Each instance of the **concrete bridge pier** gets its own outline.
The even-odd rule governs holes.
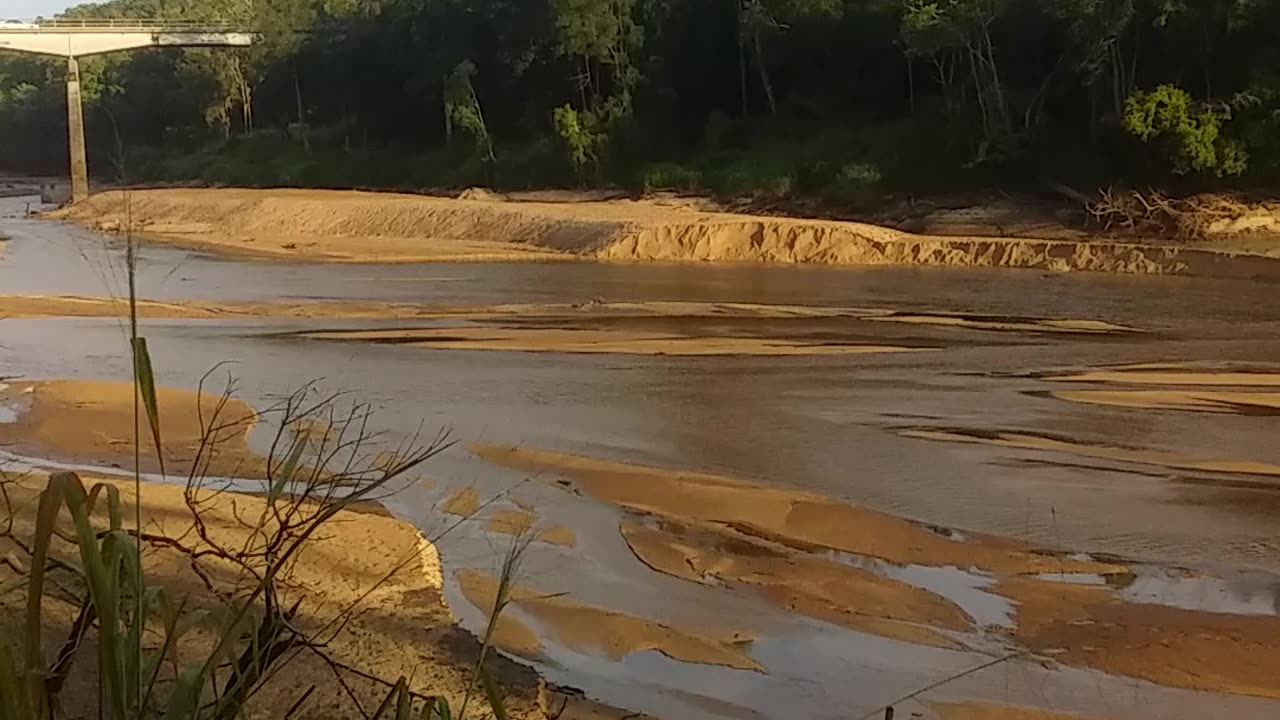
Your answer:
[[[89,187],[82,101],[81,96],[79,64],[77,57],[68,55],[66,82],[71,182],[71,202],[78,202],[89,197]]]
[[[77,202],[87,198],[89,193],[79,62],[79,58],[111,52],[151,47],[249,47],[256,39],[252,32],[217,24],[146,19],[55,19],[32,25],[0,25],[0,51],[22,52],[68,58],[66,81],[71,185],[71,201]]]

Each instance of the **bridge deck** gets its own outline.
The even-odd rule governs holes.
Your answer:
[[[0,23],[0,33],[26,35],[48,33],[66,34],[91,33],[245,33],[255,31],[243,24],[224,22],[192,21],[177,21],[157,19],[53,19],[28,24],[7,26]]]

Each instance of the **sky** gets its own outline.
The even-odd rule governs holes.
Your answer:
[[[39,16],[49,17],[74,5],[80,4],[86,0],[0,0],[0,19],[29,19]]]

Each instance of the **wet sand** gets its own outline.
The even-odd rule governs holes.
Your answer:
[[[1102,717],[1090,718],[1074,714],[1063,714],[1029,708],[1023,708],[974,702],[963,702],[961,703],[929,703],[932,714],[925,716],[931,720],[1110,720]]]
[[[1188,609],[1158,595],[1127,595],[1141,567],[1051,552],[1002,539],[910,524],[897,518],[794,491],[719,476],[616,463],[531,449],[476,446],[472,451],[486,459],[530,474],[568,492],[577,492],[651,519],[645,522],[623,519],[619,529],[635,556],[656,572],[736,593],[752,592],[790,611],[871,634],[917,645],[958,649],[973,643],[1008,643],[1049,661],[1191,690],[1280,698],[1280,679],[1272,670],[1272,660],[1280,650],[1280,617]],[[1005,598],[1009,617],[975,624],[975,613],[990,614],[990,599]],[[926,567],[947,571],[954,579],[925,589]],[[986,571],[966,577],[965,567]],[[891,565],[868,564],[871,557]]]
[[[1280,392],[1220,391],[1169,390],[1075,390],[1051,391],[1052,397],[1073,402],[1131,408],[1161,410],[1173,410],[1243,415],[1280,414]]]
[[[162,455],[165,473],[184,478],[194,470],[206,476],[262,478],[266,461],[248,447],[248,435],[258,420],[255,410],[236,398],[164,387],[157,388],[162,453],[158,454],[144,409],[131,383],[74,380],[16,381],[0,390],[0,404],[15,416],[12,422],[0,423],[0,443],[10,452],[26,456],[125,469],[134,468],[136,446],[141,472],[160,473]],[[143,419],[135,429],[135,399]]]
[[[538,529],[538,517],[532,513],[524,510],[498,510],[490,513],[486,526],[488,532],[520,537],[531,534],[534,541],[570,548],[577,545],[576,533],[569,527],[555,527],[544,529]]]
[[[1261,369],[1255,370],[1243,370],[1230,367],[1219,369],[1198,369],[1193,367],[1153,364],[1094,370],[1072,374],[1047,376],[1047,380],[1061,382],[1096,383],[1144,385],[1193,386],[1280,386],[1280,373]]]
[[[678,522],[715,523],[760,539],[801,550],[830,549],[905,564],[970,567],[1001,573],[1081,572],[1107,575],[1127,571],[1123,565],[1047,555],[1023,543],[975,534],[960,542],[932,529],[887,514],[835,501],[810,492],[770,487],[706,473],[672,471],[532,449],[473,444],[472,451],[485,460],[542,478],[549,476],[569,477],[580,490],[599,500]]]
[[[593,258],[610,260],[731,261],[875,265],[906,264],[1035,268],[1056,271],[1083,270],[1132,273],[1187,274],[1245,277],[1280,275],[1280,265],[1267,258],[1169,246],[1146,246],[1130,243],[1053,241],[992,237],[926,237],[866,223],[764,217],[704,211],[643,201],[549,202],[508,202],[491,199],[456,200],[386,193],[311,190],[155,189],[103,192],[52,215],[108,231],[120,231],[128,218],[132,231],[160,241],[257,256],[342,262],[408,262]]]
[[[399,304],[332,301],[292,302],[278,301],[162,301],[139,299],[135,305],[139,318],[204,319],[268,318],[397,319],[435,317],[437,313],[426,308]],[[0,318],[107,317],[126,318],[129,314],[128,298],[39,295],[0,295]]]
[[[630,521],[622,523],[621,531],[633,553],[650,568],[682,579],[709,585],[744,585],[757,588],[760,595],[788,610],[865,633],[916,644],[952,649],[963,648],[960,643],[935,628],[960,631],[973,630],[974,620],[947,598],[911,585],[753,538],[749,535],[718,528],[700,531],[666,522],[656,527]]]
[[[1258,476],[1277,480],[1261,479],[1255,482],[1261,487],[1272,487],[1280,483],[1280,465],[1262,462],[1224,458],[1195,457],[1144,449],[1080,443],[1068,439],[1014,432],[931,429],[915,429],[902,431],[904,437],[944,442],[991,445],[1008,448],[1054,452],[1105,460],[1175,469]]]
[[[779,356],[792,355],[831,355],[920,352],[928,349],[888,345],[794,342],[781,339],[688,337],[601,330],[518,329],[501,328],[450,328],[434,329],[336,331],[305,333],[303,338],[390,343],[428,348],[499,350],[509,351],[694,356],[741,355]]]
[[[672,627],[651,621],[576,603],[563,597],[540,595],[516,586],[510,590],[510,606],[531,617],[561,644],[581,652],[600,654],[618,662],[631,653],[652,650],[686,662],[765,672],[761,666],[741,649],[752,640],[747,635],[729,630],[701,628],[696,631]],[[472,571],[461,571],[457,577],[465,595],[481,612],[492,613],[499,589],[497,579]],[[528,642],[533,635],[513,622],[499,639],[516,644],[502,648],[519,656],[535,649]],[[507,620],[500,616],[499,627]]]

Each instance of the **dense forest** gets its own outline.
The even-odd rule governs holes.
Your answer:
[[[1280,0],[117,0],[71,8],[66,17],[160,17],[232,22],[261,32],[260,42],[248,49],[146,50],[88,58],[82,64],[92,172],[137,181],[192,179],[231,184],[396,187],[617,185],[770,197],[803,195],[850,203],[888,192],[930,192],[979,187],[1024,190],[1052,185],[1092,189],[1106,184],[1151,184],[1182,191],[1227,187],[1264,188],[1280,179]],[[66,167],[63,61],[0,53],[0,170],[53,173]]]

